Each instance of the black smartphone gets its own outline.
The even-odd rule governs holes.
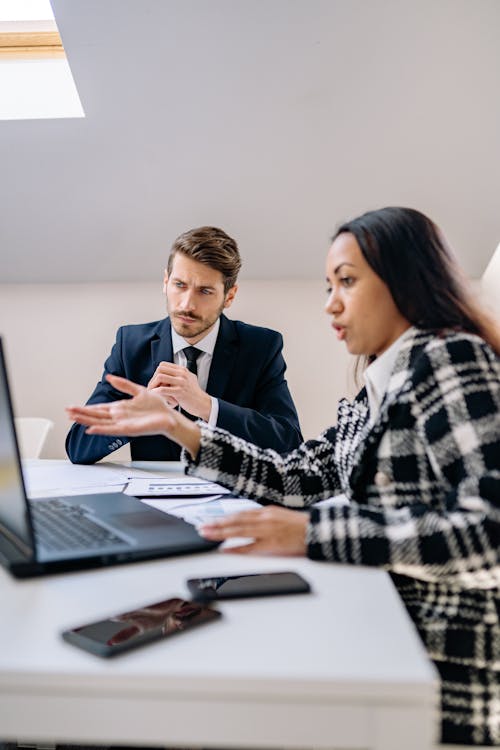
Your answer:
[[[300,593],[309,593],[311,589],[309,583],[296,572],[274,572],[269,573],[243,574],[239,575],[188,579],[187,585],[190,592],[195,600],[205,602],[216,600],[261,596],[269,596]]]
[[[177,598],[171,598],[135,610],[123,613],[69,630],[63,632],[62,636],[65,641],[99,656],[108,657],[156,640],[162,639],[214,620],[221,616],[220,612],[202,604]]]

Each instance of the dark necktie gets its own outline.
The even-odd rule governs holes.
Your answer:
[[[187,364],[187,369],[191,372],[197,375],[197,359],[201,352],[197,347],[190,346],[183,349],[184,354],[186,358]]]
[[[197,376],[197,360],[202,351],[197,348],[192,346],[188,346],[182,350],[186,358],[186,365],[188,370]],[[197,417],[187,412],[181,408],[180,411],[189,419],[195,421]]]

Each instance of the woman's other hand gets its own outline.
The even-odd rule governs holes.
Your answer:
[[[251,538],[251,542],[228,548],[228,552],[264,554],[295,556],[305,556],[307,548],[306,541],[306,529],[309,519],[309,514],[273,506],[260,509],[245,511],[213,523],[201,525],[198,532],[205,538],[212,541],[222,541],[234,538]]]

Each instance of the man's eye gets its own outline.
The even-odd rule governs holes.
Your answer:
[[[178,281],[176,282],[175,283],[176,287],[181,288],[183,288],[185,286],[183,282]]]
[[[332,291],[332,287],[330,286],[329,285],[326,289],[326,292],[327,296],[331,295]]]
[[[208,289],[203,289],[202,288],[201,293],[205,295],[210,295],[212,294],[212,290]]]

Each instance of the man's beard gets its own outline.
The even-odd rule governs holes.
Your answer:
[[[213,327],[222,313],[225,306],[221,305],[220,309],[215,313],[213,317],[205,318],[198,316],[186,314],[182,314],[183,317],[197,322],[193,325],[187,325],[177,317],[178,313],[169,311],[171,322],[177,334],[188,340],[197,337],[202,338],[204,333]]]

